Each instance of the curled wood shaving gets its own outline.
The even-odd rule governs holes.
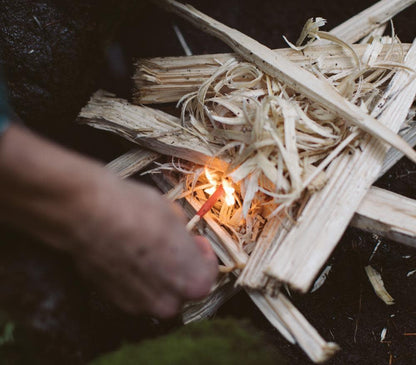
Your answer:
[[[365,267],[365,270],[371,284],[377,296],[382,300],[388,305],[392,305],[394,304],[394,300],[385,288],[384,283],[381,276],[379,272],[369,265]]]

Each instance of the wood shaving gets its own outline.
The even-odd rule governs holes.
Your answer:
[[[380,274],[380,273],[371,266],[366,266],[365,269],[366,273],[373,288],[376,294],[384,303],[388,305],[392,305],[394,304],[394,300],[385,288],[384,283]]]

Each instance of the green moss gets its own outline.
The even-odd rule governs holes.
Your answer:
[[[259,364],[266,365],[270,364],[279,365],[287,364],[284,360],[267,345],[262,335],[256,330],[252,328],[245,322],[228,319],[205,321],[183,327],[168,335],[155,339],[145,341],[137,345],[127,344],[117,351],[100,357],[89,365],[135,365],[139,364],[166,365],[206,365],[244,365]]]

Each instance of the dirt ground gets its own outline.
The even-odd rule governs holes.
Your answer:
[[[83,106],[94,89],[101,87],[128,98],[131,93],[132,58],[184,54],[171,27],[177,23],[194,54],[226,52],[230,50],[225,45],[182,21],[161,11],[152,5],[140,4],[124,18],[129,1],[104,1],[102,6],[92,5],[94,1],[74,1],[70,8],[67,1],[18,1],[11,3],[0,0],[0,60],[6,70],[16,112],[31,126],[66,145],[106,162],[127,149],[127,145],[115,137],[72,124],[79,108]],[[327,281],[316,293],[303,296],[292,293],[293,300],[324,338],[338,343],[343,350],[328,364],[386,364],[405,365],[416,364],[416,336],[405,335],[416,333],[416,274],[408,277],[407,273],[416,268],[416,251],[396,243],[349,228],[328,263],[333,266]],[[149,318],[133,318],[121,313],[97,294],[75,273],[71,262],[19,233],[9,230],[0,247],[0,305],[34,328],[40,352],[53,363],[81,364],[101,352],[114,349],[123,341],[155,336],[177,325],[177,321],[160,323]],[[285,47],[282,34],[292,41],[296,39],[306,19],[313,16],[328,18],[328,30],[375,2],[367,0],[309,1],[299,0],[287,1],[265,0],[261,1],[233,0],[219,2],[197,0],[189,2],[213,17],[248,34],[272,48]],[[217,315],[250,318],[255,325],[266,331],[273,345],[287,355],[293,364],[311,364],[298,348],[285,342],[244,294],[239,294],[224,306]],[[404,159],[380,180],[376,185],[416,199],[416,167]],[[395,305],[387,306],[375,296],[364,272],[374,248],[381,242],[370,264],[380,271],[388,290],[395,300]],[[403,42],[412,42],[415,32],[416,5],[395,18],[395,29]],[[380,341],[380,334],[385,327],[387,331],[384,341]],[[12,20],[4,10],[17,15]],[[31,60],[28,54],[31,49],[36,49]],[[111,9],[121,10],[115,16]],[[70,39],[63,43],[64,34]],[[108,51],[100,53],[105,45]]]

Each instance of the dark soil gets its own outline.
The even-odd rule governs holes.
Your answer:
[[[127,0],[109,1],[56,1],[0,0],[0,61],[5,69],[12,102],[16,112],[29,126],[61,143],[94,157],[107,161],[128,149],[120,139],[71,123],[96,87],[103,87],[124,97],[130,97],[131,60],[136,57],[183,55],[182,50],[172,30],[172,23],[179,25],[194,54],[230,51],[224,44],[150,5]],[[416,336],[405,336],[416,331],[416,274],[407,278],[407,273],[416,268],[416,252],[399,244],[349,228],[329,261],[333,267],[326,283],[316,293],[304,296],[293,295],[293,300],[325,339],[336,341],[343,349],[330,364],[416,364]],[[176,325],[175,321],[162,324],[147,317],[133,318],[120,312],[96,293],[79,277],[68,259],[17,232],[3,227],[0,248],[0,306],[11,313],[25,328],[39,363],[81,364],[100,353],[115,349],[120,343],[157,335]],[[221,21],[242,31],[273,48],[284,47],[283,34],[295,41],[306,19],[313,15],[328,18],[328,30],[376,1],[367,0],[311,1],[296,0],[287,2],[273,0],[253,1],[232,0],[220,2],[198,0],[191,3]],[[225,305],[218,316],[249,317],[256,326],[266,330],[273,344],[288,356],[293,364],[310,364],[299,348],[287,344],[262,316],[246,295],[240,294]],[[413,164],[404,159],[380,180],[377,185],[416,199],[416,170]],[[382,273],[387,288],[397,303],[389,307],[376,297],[363,271],[378,241],[381,245],[370,263]],[[415,34],[416,5],[395,19],[396,30],[402,41],[411,42]],[[380,333],[386,327],[386,339],[380,343]]]

